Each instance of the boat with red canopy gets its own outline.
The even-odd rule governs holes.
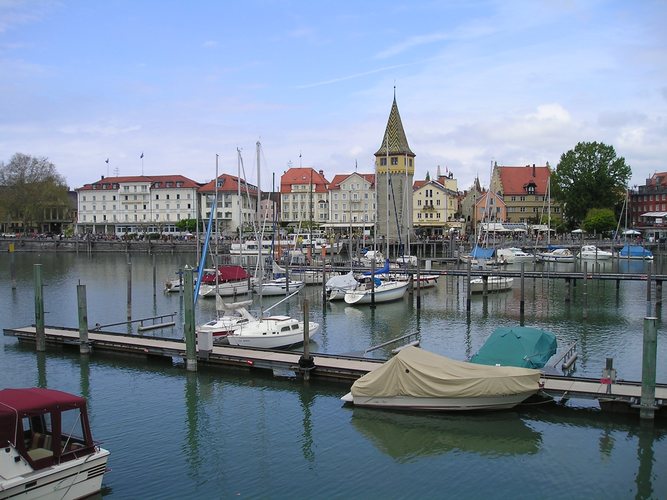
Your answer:
[[[100,491],[110,451],[102,448],[92,439],[85,398],[57,390],[41,388],[0,389],[0,498],[44,498],[77,499],[92,495]]]

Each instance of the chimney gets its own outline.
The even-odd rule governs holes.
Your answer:
[[[533,164],[532,169],[533,169],[532,174],[534,178],[536,175],[536,168],[535,164]]]
[[[322,169],[320,169],[319,172],[320,176],[322,176],[323,178],[324,174],[324,173]]]
[[[104,180],[105,176],[104,178],[104,175],[101,175],[101,180]]]

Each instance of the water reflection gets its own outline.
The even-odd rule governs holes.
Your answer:
[[[500,456],[538,453],[541,445],[541,434],[527,426],[517,413],[511,412],[502,412],[483,414],[414,414],[358,408],[354,408],[351,421],[356,430],[375,445],[381,451],[400,463],[412,462],[420,457],[442,455],[450,452],[459,451],[488,456]]]

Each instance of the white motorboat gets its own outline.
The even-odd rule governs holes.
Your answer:
[[[508,291],[512,289],[513,281],[513,277],[497,276],[489,276],[486,278],[487,282],[487,293]],[[484,279],[481,277],[477,277],[470,280],[470,293],[484,293]]]
[[[509,409],[521,403],[540,389],[540,370],[506,366],[491,366],[453,360],[412,346],[400,350],[398,354],[383,364],[355,381],[349,392],[341,400],[360,406],[399,410],[460,411]]]
[[[272,349],[292,347],[304,343],[304,322],[287,316],[271,316],[260,318],[255,318],[245,309],[241,313],[247,315],[249,321],[241,325],[226,337],[229,344],[235,346]],[[314,322],[308,322],[308,338],[310,339],[318,332],[320,324]]]
[[[374,299],[375,303],[387,302],[402,299],[407,290],[409,282],[405,281],[385,281],[378,284],[379,280],[375,278],[376,282],[374,287],[371,285],[370,280],[360,283],[355,289],[346,291],[344,299],[347,304],[370,304],[373,299],[372,294],[374,294]]]
[[[93,439],[88,418],[86,400],[82,397],[56,390],[40,388],[0,389],[0,441],[3,451],[0,455],[0,498],[44,498],[75,499],[87,497],[100,492],[110,452],[98,446]]]
[[[496,259],[499,261],[503,261],[508,264],[518,263],[525,262],[531,262],[535,260],[535,255],[528,253],[524,251],[520,248],[514,247],[507,248],[501,248],[496,250]]]
[[[573,263],[575,261],[575,257],[573,253],[567,248],[557,248],[549,252],[541,252],[536,255],[537,260],[544,262],[569,263]]]
[[[397,258],[395,262],[398,266],[402,268],[409,267],[416,267],[418,264],[418,260],[417,256],[411,255],[402,255]]]
[[[612,252],[607,251],[600,249],[594,245],[583,245],[581,249],[577,256],[577,257],[581,259],[598,260],[607,260],[611,259],[613,255]]]
[[[376,267],[380,266],[385,264],[385,258],[380,251],[372,250],[368,250],[360,259],[362,265],[366,267],[372,267],[374,260]]]
[[[265,296],[271,296],[286,295],[301,290],[306,284],[302,281],[298,281],[289,279],[282,277],[284,278],[277,278],[269,281],[258,283],[252,286],[255,293]]]

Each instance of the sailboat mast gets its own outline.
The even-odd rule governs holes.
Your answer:
[[[241,152],[239,148],[237,148],[237,198],[239,223],[238,228],[240,261],[241,265],[243,265],[243,251],[242,230],[243,226],[242,207],[241,182]]]
[[[217,211],[218,193],[218,188],[219,182],[218,178],[219,174],[219,170],[218,166],[219,156],[220,155],[216,154],[216,162],[215,185],[215,198],[216,202],[215,209],[216,210],[215,217],[215,256],[213,260],[214,264],[215,279],[216,289],[216,297],[219,292],[219,266],[218,262],[219,250],[218,246],[219,244],[219,231]]]
[[[256,144],[257,180],[257,193],[256,214],[257,228],[256,237],[258,241],[259,278],[260,282],[259,306],[260,308],[260,322],[263,314],[262,293],[262,285],[264,269],[263,263],[262,240],[260,231],[260,227],[261,205],[260,207],[261,190],[260,151],[261,145],[258,140]]]

